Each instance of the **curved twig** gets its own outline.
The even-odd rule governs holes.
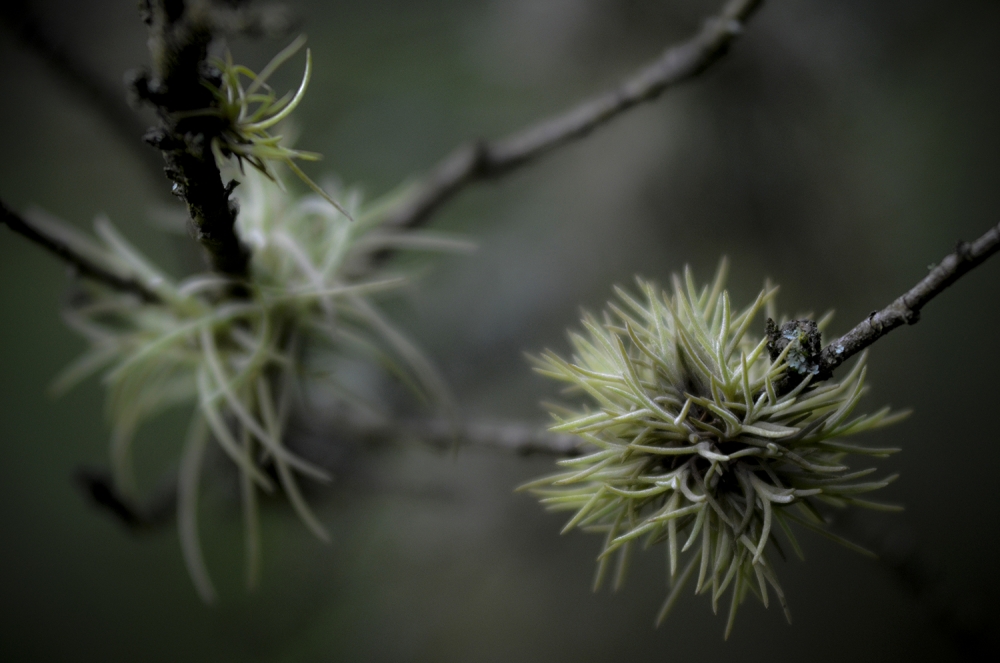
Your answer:
[[[725,53],[729,45],[741,34],[744,24],[762,4],[762,0],[731,0],[717,16],[709,19],[694,37],[671,48],[615,88],[583,102],[567,111],[497,141],[478,141],[459,147],[432,169],[415,187],[409,198],[388,220],[388,225],[411,227],[423,223],[442,205],[468,184],[501,176],[540,157],[554,149],[586,135],[634,106],[656,98],[667,89],[697,76],[708,68]]]

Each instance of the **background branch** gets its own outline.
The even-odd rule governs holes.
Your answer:
[[[492,423],[437,418],[397,420],[381,418],[355,411],[340,410],[332,413],[324,413],[322,428],[369,447],[395,446],[417,442],[442,452],[449,452],[466,447],[519,455],[552,455],[562,457],[573,457],[582,453],[583,439],[573,436],[548,433],[543,426],[512,422]],[[79,468],[73,477],[87,500],[95,507],[103,510],[128,529],[134,531],[152,530],[169,523],[176,509],[176,472],[167,472],[147,501],[136,501],[122,494],[116,486],[110,472],[99,468]],[[342,473],[341,457],[329,454],[329,435],[322,434],[323,447],[319,447],[307,436],[297,438],[296,452],[336,474]]]
[[[456,419],[448,417],[395,419],[368,414],[352,408],[341,408],[323,413],[320,429],[342,432],[374,444],[395,443],[401,440],[415,440],[434,448],[447,451],[462,447],[489,449],[524,455],[540,454],[544,455],[575,456],[581,452],[583,441],[579,437],[548,433],[543,425],[514,422],[490,422]]]
[[[457,148],[417,184],[409,199],[388,220],[389,226],[410,227],[423,223],[441,206],[467,185],[477,181],[499,177],[542,156],[558,147],[584,136],[636,105],[656,98],[667,89],[690,79],[703,72],[724,54],[733,40],[741,34],[744,24],[761,5],[763,0],[732,0],[692,38],[671,48],[614,89],[587,100],[565,112],[497,141],[479,141]]]
[[[1000,249],[1000,223],[971,243],[959,242],[954,252],[950,253],[917,284],[882,310],[875,311],[843,336],[827,345],[821,352],[819,360],[819,377],[825,379],[839,366],[851,357],[867,347],[892,330],[904,324],[914,324],[919,321],[921,309],[931,300],[968,272],[981,264]]]
[[[0,200],[0,223],[6,224],[10,229],[41,246],[67,263],[82,276],[93,279],[120,291],[136,294],[143,300],[150,303],[159,302],[159,297],[136,280],[118,275],[98,265],[76,252],[63,241],[46,233],[17,214]]]
[[[516,423],[454,422],[443,419],[405,421],[400,428],[404,435],[411,435],[431,446],[444,450],[450,450],[457,447],[470,447],[490,449],[514,453],[518,455],[542,455],[575,456],[581,454],[583,439],[573,436],[548,433],[544,426]]]
[[[170,523],[176,512],[176,492],[177,480],[175,472],[167,472],[149,497],[145,502],[137,502],[122,494],[116,485],[111,472],[105,469],[81,467],[74,474],[75,483],[87,500],[95,507],[103,510],[128,529],[134,532],[155,530]]]

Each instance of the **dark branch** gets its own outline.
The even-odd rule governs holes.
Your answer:
[[[58,238],[49,235],[14,212],[2,201],[0,201],[0,223],[6,224],[10,229],[41,246],[72,266],[80,275],[98,281],[115,289],[137,295],[144,301],[152,303],[159,302],[159,297],[137,280],[116,274],[96,264],[87,258],[80,255]]]
[[[825,347],[820,355],[818,378],[827,379],[834,370],[848,359],[869,346],[892,330],[904,324],[914,324],[919,321],[920,311],[927,303],[964,275],[981,264],[1000,249],[1000,223],[971,243],[959,242],[955,251],[949,254],[917,284],[882,310],[874,312],[850,331]]]
[[[667,89],[697,76],[708,68],[725,53],[729,45],[741,34],[744,24],[761,4],[763,0],[731,0],[718,15],[706,21],[704,27],[692,38],[667,50],[661,57],[646,66],[614,89],[587,100],[568,111],[497,141],[487,142],[482,141],[460,147],[436,166],[416,187],[410,197],[388,221],[389,226],[410,227],[423,223],[442,205],[468,184],[501,176],[536,159],[560,146],[582,137],[638,104],[655,99]]]
[[[125,496],[118,489],[110,472],[102,469],[80,468],[74,473],[74,480],[85,497],[96,507],[105,511],[128,529],[134,532],[155,530],[164,525],[168,524],[176,511],[176,478],[172,472],[168,474],[145,503],[140,503]]]
[[[219,119],[208,116],[183,117],[177,114],[212,107],[214,103],[212,92],[205,86],[219,83],[212,78],[217,75],[206,61],[209,44],[213,36],[213,15],[208,0],[147,0],[144,15],[150,34],[149,44],[153,62],[153,77],[139,75],[132,84],[135,95],[155,105],[161,120],[160,126],[147,134],[147,141],[161,150],[166,163],[166,174],[173,182],[173,190],[188,206],[192,233],[206,251],[215,271],[238,277],[246,276],[250,255],[235,233],[236,204],[228,199],[231,189],[224,184],[211,149],[211,141],[219,130]]]
[[[840,364],[870,345],[896,327],[917,322],[921,308],[962,276],[981,264],[1000,250],[1000,223],[972,243],[960,242],[953,253],[948,255],[919,283],[881,311],[875,312],[845,335],[819,352],[819,337],[813,321],[798,320],[785,323],[780,330],[769,320],[768,336],[771,340],[772,357],[781,351],[792,336],[791,331],[803,346],[802,356],[797,360],[805,373],[818,372],[817,378],[827,379]],[[460,446],[490,448],[527,455],[535,453],[568,456],[580,455],[585,442],[579,437],[548,433],[537,427],[520,424],[493,425],[478,423],[456,423],[443,420],[415,420],[403,424],[351,422],[352,426],[378,436],[411,435],[432,446],[444,449]],[[818,362],[812,363],[818,353]]]
[[[921,281],[881,311],[876,311],[846,334],[819,351],[819,335],[814,321],[796,320],[785,323],[779,330],[772,320],[768,320],[767,333],[772,359],[783,350],[792,337],[796,338],[803,348],[798,359],[789,359],[790,365],[800,367],[802,376],[813,372],[821,380],[830,378],[833,370],[892,330],[904,324],[914,324],[919,321],[920,310],[931,300],[964,275],[1000,251],[1000,223],[971,243],[959,242],[955,251],[949,254]],[[454,425],[445,420],[424,422],[412,422],[404,429],[433,446],[464,445],[490,447],[523,454],[538,453],[573,456],[582,452],[583,440],[574,436],[556,435],[523,425],[492,426],[480,424]],[[789,389],[799,382],[799,378],[780,386]]]

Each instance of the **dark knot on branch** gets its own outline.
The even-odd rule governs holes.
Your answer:
[[[791,390],[809,376],[822,379],[820,358],[822,350],[821,333],[815,321],[806,319],[788,321],[778,326],[773,319],[767,318],[765,333],[768,340],[767,347],[771,360],[775,362],[790,344],[785,360],[789,369],[784,376],[775,386],[780,394]]]

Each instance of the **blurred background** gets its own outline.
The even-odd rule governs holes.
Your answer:
[[[207,488],[201,524],[208,562],[223,598],[211,608],[200,603],[184,570],[174,526],[133,534],[85,499],[71,478],[78,467],[105,465],[108,433],[97,379],[55,401],[47,392],[53,378],[84,346],[59,320],[67,288],[64,266],[19,237],[0,229],[0,655],[6,661],[527,661],[716,660],[995,660],[1000,576],[1000,429],[994,420],[999,392],[1000,257],[979,268],[926,308],[920,325],[893,332],[872,349],[867,410],[886,404],[915,409],[910,419],[865,441],[904,449],[879,467],[902,476],[879,497],[907,505],[904,514],[862,513],[841,519],[838,531],[883,553],[878,563],[803,532],[807,560],[777,564],[795,622],[748,599],[727,643],[705,597],[687,596],[658,631],[651,623],[666,592],[663,550],[638,554],[626,588],[616,594],[589,592],[598,540],[582,533],[559,536],[562,519],[513,488],[552,469],[552,459],[473,450],[445,455],[414,445],[366,451],[341,462],[335,486],[310,495],[334,542],[317,542],[278,499],[264,513],[264,576],[255,594],[243,588],[241,522],[234,484]],[[841,333],[909,288],[960,239],[972,240],[996,222],[1000,202],[1000,4],[988,2],[808,2],[766,4],[726,58],[702,77],[502,181],[470,188],[436,217],[433,226],[477,240],[479,253],[435,260],[406,297],[386,303],[393,318],[417,340],[446,375],[466,416],[492,421],[545,422],[539,402],[557,389],[531,372],[523,353],[568,349],[564,331],[638,274],[664,282],[687,263],[703,281],[728,254],[733,303],[749,303],[767,276],[783,286],[778,307],[790,314],[837,309],[832,332]],[[285,38],[231,42],[234,56],[257,70],[299,30],[308,34],[316,72],[297,117],[301,147],[327,155],[309,174],[331,173],[375,196],[429,167],[462,140],[503,135],[610,86],[696,29],[718,4],[691,0],[316,1],[288,3],[299,24]],[[165,233],[156,223],[173,204],[153,151],[128,132],[153,120],[98,107],[25,39],[25,16],[77,66],[122,100],[124,71],[149,62],[135,0],[47,1],[8,11],[0,30],[1,197],[19,211],[36,205],[84,229],[103,211],[143,249],[180,276],[197,264],[190,240]],[[138,456],[149,486],[177,453],[187,414],[179,412],[142,431]],[[279,91],[296,85],[302,56],[275,80]]]

